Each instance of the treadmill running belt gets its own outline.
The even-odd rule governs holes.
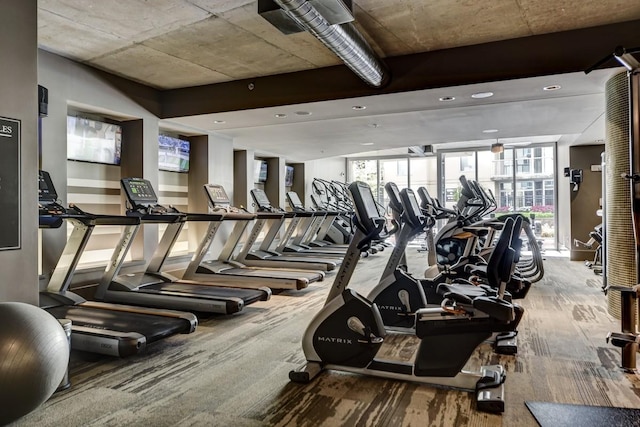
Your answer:
[[[66,306],[47,308],[48,312],[58,319],[68,319],[72,321],[72,325],[88,327],[98,330],[102,329],[123,332],[137,332],[146,337],[148,343],[179,333],[188,333],[191,327],[190,322],[185,319],[128,312],[87,307],[79,306]]]
[[[247,305],[259,301],[267,300],[269,296],[264,290],[256,289],[236,288],[202,285],[197,285],[188,283],[174,282],[172,283],[159,283],[147,285],[141,288],[136,292],[151,293],[159,293],[166,292],[178,295],[183,294],[186,296],[208,298],[212,299],[219,298],[225,299],[234,298],[239,298]]]
[[[313,282],[318,280],[322,277],[320,274],[306,275],[301,274],[297,276],[290,271],[266,270],[246,268],[226,268],[218,274],[222,274],[259,277],[274,278],[280,278],[293,279]]]

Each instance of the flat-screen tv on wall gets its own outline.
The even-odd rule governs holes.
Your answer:
[[[267,181],[268,165],[267,161],[263,160],[254,160],[254,178],[256,183],[264,183]]]
[[[159,169],[161,170],[175,172],[189,172],[190,150],[190,143],[189,141],[165,135],[160,134],[158,139],[159,141]]]
[[[121,126],[96,120],[73,116],[67,116],[67,158],[70,160],[91,162],[116,165],[120,165],[121,155],[122,130]]]
[[[290,187],[293,185],[294,173],[294,167],[292,166],[287,165],[286,167],[285,176],[285,186]]]

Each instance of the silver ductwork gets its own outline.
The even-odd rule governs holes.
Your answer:
[[[374,87],[381,87],[387,84],[390,78],[388,70],[384,63],[380,60],[370,46],[351,22],[332,25],[308,0],[272,0],[303,28],[313,35],[332,51],[356,74],[368,84]]]

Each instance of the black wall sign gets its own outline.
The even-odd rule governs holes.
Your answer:
[[[19,120],[0,117],[0,250],[19,249],[20,245],[20,139],[21,132]]]

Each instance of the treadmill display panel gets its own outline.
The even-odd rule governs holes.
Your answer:
[[[230,204],[230,200],[225,190],[221,185],[208,184],[204,186],[204,187],[210,201],[213,206],[228,205]]]
[[[270,207],[271,207],[270,201],[269,200],[266,194],[263,190],[259,189],[254,189],[253,191],[252,189],[252,194],[259,208]]]
[[[287,192],[286,194],[292,206],[292,208],[297,208],[304,209],[304,206],[297,193],[292,191],[293,192]]]
[[[47,203],[56,201],[58,197],[54,186],[50,176],[48,172],[40,170],[38,173],[38,178],[39,186],[38,190],[39,196],[39,202],[42,203],[44,202]]]
[[[157,203],[157,197],[149,181],[145,179],[133,178],[125,178],[121,180],[122,185],[129,200],[134,206],[145,205]]]

